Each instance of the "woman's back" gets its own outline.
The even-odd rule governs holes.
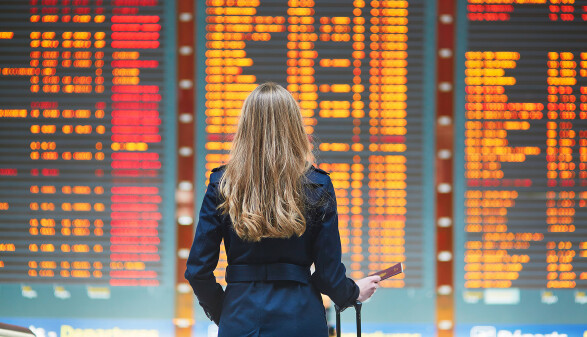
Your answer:
[[[219,336],[327,336],[327,331],[325,314],[320,292],[327,294],[339,305],[351,305],[358,296],[358,289],[354,282],[345,276],[345,269],[340,260],[340,241],[337,224],[336,205],[332,183],[328,175],[323,171],[312,167],[307,173],[306,190],[308,199],[315,207],[309,207],[306,215],[307,227],[303,235],[289,238],[265,238],[258,242],[247,242],[234,233],[229,216],[220,214],[216,208],[221,201],[217,192],[218,183],[224,171],[222,167],[213,171],[202,208],[195,241],[188,262],[186,277],[190,282],[200,302],[211,318],[219,324]],[[224,238],[228,261],[226,279],[228,284],[225,294],[221,292],[211,274],[216,266],[219,243]],[[310,267],[313,263],[317,269],[311,276]],[[214,291],[217,296],[208,296]]]
[[[195,236],[188,260],[185,276],[209,318],[219,325],[219,336],[327,336],[326,317],[320,294],[325,293],[339,306],[352,305],[361,292],[356,283],[345,276],[345,268],[341,261],[341,250],[334,187],[327,173],[312,166],[313,157],[299,107],[289,92],[274,83],[266,83],[257,87],[245,100],[227,165],[213,170],[203,201]],[[228,261],[225,291],[216,281],[213,272],[217,265],[221,240],[224,240]],[[315,272],[311,275],[309,267],[315,265]]]

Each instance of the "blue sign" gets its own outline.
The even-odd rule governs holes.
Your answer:
[[[175,331],[172,320],[157,320],[153,319],[145,320],[138,319],[126,320],[104,319],[78,319],[56,318],[4,318],[0,317],[0,322],[29,328],[38,337],[174,337]]]

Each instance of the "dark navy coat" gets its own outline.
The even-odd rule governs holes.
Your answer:
[[[219,337],[239,336],[324,337],[328,336],[325,312],[320,293],[326,294],[339,306],[353,305],[359,294],[359,289],[355,282],[345,275],[346,270],[341,261],[341,249],[336,202],[333,185],[327,173],[313,167],[306,172],[307,181],[305,185],[309,208],[306,213],[306,232],[300,237],[295,236],[288,239],[277,239],[265,238],[255,243],[243,241],[234,233],[229,215],[222,215],[217,208],[219,204],[218,183],[224,171],[222,167],[212,170],[208,187],[204,197],[194,240],[187,263],[186,278],[190,283],[199,302],[209,318],[219,325]],[[289,280],[238,282],[229,282],[225,291],[216,281],[213,272],[217,265],[222,238],[225,245],[229,268],[233,265],[257,265],[281,263],[293,264],[309,269],[313,263],[316,269],[307,283]]]

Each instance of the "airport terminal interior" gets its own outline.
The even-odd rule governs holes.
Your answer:
[[[0,0],[0,336],[82,337],[216,337],[219,328],[207,318],[183,275],[211,170],[227,162],[244,99],[259,84],[272,80],[287,89],[298,102],[316,158],[315,166],[329,173],[336,193],[342,259],[349,278],[358,279],[402,262],[403,272],[382,282],[377,294],[362,305],[362,336],[376,337],[587,337],[587,0]],[[341,336],[357,335],[353,308],[342,312]],[[335,334],[335,308],[330,298],[323,296],[330,333]],[[215,277],[225,287],[226,253],[222,246]]]

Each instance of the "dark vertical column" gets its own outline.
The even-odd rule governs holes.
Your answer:
[[[453,160],[452,152],[454,141],[454,130],[453,126],[454,114],[453,90],[455,77],[454,70],[455,30],[456,0],[438,0],[437,27],[437,64],[436,95],[437,99],[436,110],[436,190],[436,220],[437,224],[436,239],[436,260],[437,314],[436,320],[439,337],[454,336],[454,302],[453,291],[454,287],[453,270]]]
[[[191,288],[184,277],[186,262],[194,234],[194,195],[193,191],[195,166],[194,161],[195,129],[194,121],[195,101],[195,61],[194,57],[195,41],[194,19],[195,9],[195,0],[177,0],[176,6],[177,10],[177,77],[178,81],[177,90],[177,155],[176,216],[177,231],[176,238],[177,245],[176,268],[176,282],[175,337],[187,337],[192,335],[192,328],[194,323],[193,298]]]

